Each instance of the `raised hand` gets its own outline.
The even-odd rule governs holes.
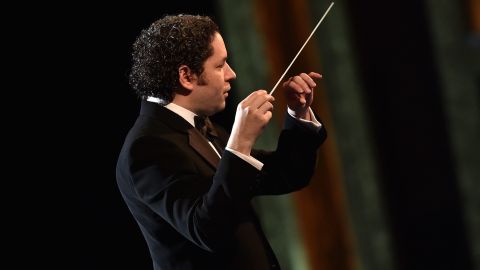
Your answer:
[[[235,119],[230,137],[227,146],[232,149],[240,152],[246,155],[250,155],[251,150],[256,140],[272,117],[273,102],[274,100],[273,96],[269,95],[266,90],[258,90],[253,92],[241,102],[238,104]]]
[[[303,73],[293,77],[291,77],[283,83],[284,92],[285,94],[288,107],[295,112],[297,117],[303,118],[309,120],[310,120],[309,108],[313,101],[314,93],[314,89],[316,86],[314,79],[321,79],[322,75],[318,73],[314,72],[310,72],[309,74]]]

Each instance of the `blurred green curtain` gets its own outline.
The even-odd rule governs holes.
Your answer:
[[[480,270],[480,121],[480,0],[460,1],[438,0],[426,0],[432,40],[437,68],[440,76],[440,82],[443,99],[452,150],[454,156],[456,171],[464,209],[464,220],[472,254],[474,269]]]

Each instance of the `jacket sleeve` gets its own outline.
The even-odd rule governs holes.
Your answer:
[[[152,210],[188,239],[200,247],[208,251],[215,251],[222,248],[223,244],[227,242],[233,234],[233,230],[235,225],[234,208],[249,202],[254,194],[258,170],[233,154],[226,151],[223,156],[213,177],[213,183],[211,177],[202,176],[189,155],[172,142],[161,138],[144,137],[139,139],[132,145],[129,155],[129,166],[132,184],[138,198]]]
[[[252,155],[265,164],[257,178],[255,190],[255,195],[263,195],[284,194],[298,190],[308,185],[313,174],[316,166],[317,151],[319,147],[325,140],[327,136],[325,126],[322,122],[322,127],[317,132],[301,124],[291,116],[286,115],[284,126],[279,138],[276,150],[272,152],[258,151],[254,151]]]

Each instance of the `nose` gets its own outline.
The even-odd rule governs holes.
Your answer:
[[[232,69],[228,63],[224,63],[226,64],[226,69],[225,80],[227,81],[234,80],[236,78],[236,74],[233,69]]]

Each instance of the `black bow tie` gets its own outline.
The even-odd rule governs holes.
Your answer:
[[[218,136],[211,122],[208,117],[200,116],[195,116],[194,118],[195,128],[199,130],[202,135],[204,135],[209,141],[213,141],[215,137],[219,137]]]
[[[223,153],[223,147],[218,138],[218,135],[208,117],[195,116],[194,118],[195,128],[200,131],[200,132],[213,146],[216,150],[220,157]]]

